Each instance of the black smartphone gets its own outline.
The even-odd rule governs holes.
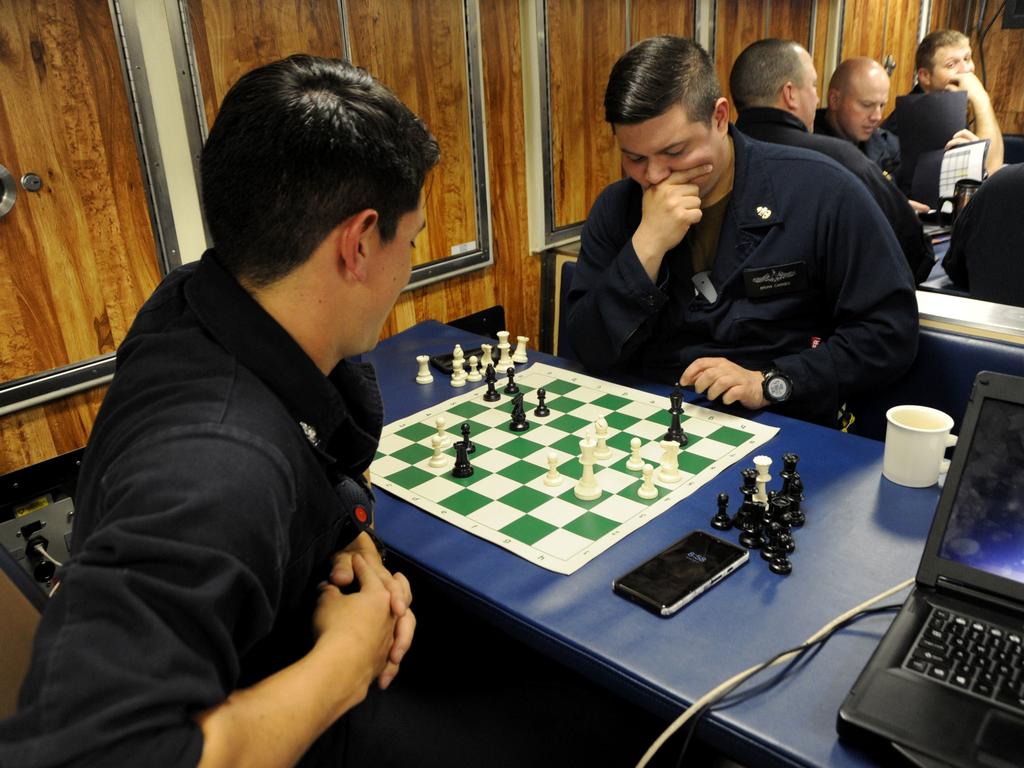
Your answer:
[[[430,356],[429,362],[442,373],[449,375],[453,374],[453,353],[446,353],[444,354]],[[478,347],[477,348],[464,350],[464,359],[468,365],[469,357],[475,355],[479,360],[482,356],[482,348]]]
[[[670,616],[748,561],[748,552],[745,548],[718,538],[703,531],[694,531],[644,563],[613,582],[613,591],[664,617]]]

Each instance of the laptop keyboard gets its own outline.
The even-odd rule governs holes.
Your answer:
[[[1022,632],[947,610],[933,607],[929,619],[922,629],[904,662],[903,668],[988,700],[992,700],[1024,712],[1024,645],[1022,641]]]

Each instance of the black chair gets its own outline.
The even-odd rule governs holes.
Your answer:
[[[1024,134],[1003,134],[1004,150],[1004,163],[1009,164],[1024,163]]]
[[[0,618],[0,681],[0,719],[14,714],[18,692],[28,668],[33,640],[40,613],[47,598],[30,576],[4,547],[0,547]]]
[[[566,311],[568,294],[571,286],[576,263],[575,259],[568,259],[561,265],[558,290],[558,304],[555,309],[556,327],[556,341],[555,352],[559,357],[572,360],[576,359],[569,338],[565,313]]]

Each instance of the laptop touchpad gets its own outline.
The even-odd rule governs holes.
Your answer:
[[[976,758],[981,764],[995,768],[1012,768],[1019,765],[1021,745],[1024,741],[1024,719],[1010,715],[997,710],[990,710],[978,734]]]

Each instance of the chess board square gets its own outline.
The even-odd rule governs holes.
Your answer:
[[[464,420],[471,420],[476,416],[486,411],[491,411],[488,407],[480,403],[472,401],[465,401],[449,409],[449,413],[455,414]]]
[[[590,545],[591,541],[572,532],[562,529],[558,529],[533,544],[535,548],[558,559],[567,560]]]
[[[497,471],[500,475],[516,481],[525,485],[536,478],[546,474],[547,470],[536,464],[521,460],[516,461]],[[512,457],[506,456],[505,458],[512,460]]]
[[[499,450],[494,450],[486,453],[477,458],[475,455],[470,457],[471,462],[475,468],[479,467],[493,473],[498,473],[517,462],[517,457]]]
[[[458,479],[450,477],[451,466],[435,476],[430,480],[415,487],[411,492],[422,498],[433,502],[437,502],[450,496],[461,488]]]
[[[473,485],[487,479],[493,475],[490,471],[482,467],[478,467],[474,465],[474,472],[471,476],[464,478],[457,478],[449,474],[448,478],[452,482],[465,487]]]
[[[605,418],[608,424],[612,429],[621,430],[628,428],[639,421],[639,417],[629,415],[619,412],[610,412]],[[599,402],[595,401],[595,404],[600,404]]]
[[[579,385],[567,380],[552,380],[543,385],[543,386],[549,394],[555,394],[562,395],[570,393],[579,388]]]
[[[478,447],[483,446],[492,449],[497,449],[509,442],[518,439],[520,433],[515,433],[498,427],[489,429],[475,435],[471,435],[471,439],[476,443]]]
[[[493,501],[490,504],[470,514],[466,518],[491,529],[498,530],[523,517],[523,513]]]
[[[667,399],[664,399],[664,406],[651,404],[653,403],[636,400],[631,402],[619,409],[619,413],[643,419],[649,418],[652,414],[663,411],[669,406]]]
[[[595,422],[599,419],[605,418],[609,413],[607,409],[590,403],[586,403],[572,412],[574,416],[585,419],[593,426]]]
[[[446,428],[447,433],[460,440],[462,439],[461,429],[463,424],[468,423],[470,427],[471,440],[473,435],[484,431],[488,427],[485,424],[471,420],[465,420],[463,421],[457,421]]]
[[[670,490],[660,486],[655,483],[655,487],[657,492],[657,497],[649,499],[641,498],[637,492],[642,484],[642,478],[630,486],[620,491],[619,496],[626,500],[632,500],[640,503],[646,505],[654,504],[667,494]]]
[[[392,453],[393,457],[407,464],[415,464],[433,455],[433,450],[421,444],[414,443],[406,446]]]
[[[558,396],[560,397],[550,398],[545,402],[551,410],[563,414],[572,412],[584,405],[584,401],[565,396]]]
[[[381,455],[389,455],[411,444],[415,444],[415,442],[396,434],[383,436],[379,442],[378,447],[378,453]]]
[[[660,441],[666,432],[668,426],[645,420],[638,422],[624,431],[632,436],[637,436],[646,441]]]
[[[436,428],[427,425],[422,423],[414,423],[398,430],[394,433],[413,442],[417,442],[426,438],[436,432]]]
[[[579,480],[582,476],[583,468],[578,456],[574,456],[568,460],[559,464],[558,468],[560,473],[574,480]],[[595,475],[599,474],[604,469],[601,464],[595,463],[593,467]]]
[[[550,444],[550,447],[561,453],[569,454],[571,456],[580,454],[580,445],[581,437],[576,435],[568,435]]]
[[[698,474],[712,464],[715,459],[702,456],[695,453],[686,452],[680,455],[678,463],[681,470],[688,473],[694,474]]]
[[[592,511],[596,514],[608,519],[621,523],[628,521],[635,515],[641,513],[646,509],[646,505],[622,495],[621,492],[598,504]]]
[[[617,493],[622,489],[632,484],[636,478],[636,474],[628,471],[621,472],[611,466],[605,467],[598,473],[598,465],[595,465],[595,472],[598,476],[600,485],[603,491],[608,491],[613,493]]]
[[[424,470],[414,466],[407,466],[405,468],[387,476],[387,479],[405,488],[414,488],[419,485],[433,479],[434,475]]]
[[[607,409],[610,411],[617,411],[630,402],[628,399],[610,394],[606,394],[592,401],[593,404]]]
[[[488,410],[475,416],[473,420],[489,427],[493,427],[510,422],[510,414],[498,409],[488,409]]]
[[[710,438],[705,438],[691,447],[688,446],[687,453],[712,459],[717,459],[721,458],[733,450],[733,446],[724,443],[720,443]]]
[[[529,512],[549,500],[549,496],[526,486],[522,486],[511,492],[500,497],[500,501],[505,504],[524,513]]]
[[[546,424],[548,426],[567,433],[573,434],[587,427],[590,423],[586,420],[569,414],[564,414],[553,419]]]
[[[751,438],[751,434],[747,432],[729,427],[723,426],[711,433],[708,437],[716,441],[727,444],[734,447],[741,445]]]
[[[542,446],[549,445],[564,436],[564,432],[553,428],[544,423],[545,420],[531,416],[530,422],[531,427],[527,434],[529,440]]]
[[[481,478],[483,481],[471,485],[472,489],[481,494],[489,497],[493,500],[500,499],[502,496],[512,492],[522,485],[514,480],[503,476],[497,473],[491,473],[487,472],[485,477]],[[454,478],[449,478],[454,482],[459,482]]]
[[[545,521],[557,527],[562,527],[580,516],[580,508],[561,499],[555,498],[549,498],[546,502],[531,511],[530,516]]]
[[[519,458],[522,458],[542,449],[542,445],[524,437],[522,437],[517,440],[513,440],[506,443],[496,449],[500,451]]]
[[[716,419],[717,414],[703,409],[703,414],[699,416],[693,415],[684,428],[688,435],[695,435],[701,437],[706,437],[718,430],[721,426]]]
[[[511,538],[531,546],[554,531],[555,527],[544,521],[528,515],[524,515],[501,528],[500,532]]]
[[[490,503],[493,500],[470,489],[462,489],[439,502],[441,506],[464,516],[472,513]]]
[[[631,440],[637,436],[624,432],[618,432],[607,439],[607,445],[615,449],[623,451],[628,453],[631,449]]]
[[[562,527],[566,530],[591,540],[595,541],[616,528],[620,523],[589,511]]]
[[[576,483],[570,483],[568,489],[557,497],[570,503],[588,510],[598,505],[604,499],[608,498],[609,494],[602,490],[601,496],[596,499],[588,501],[577,498],[573,489]]]
[[[370,469],[371,477],[386,477],[398,472],[407,466],[402,462],[389,456],[382,456],[373,462]]]
[[[648,421],[661,425],[667,428],[671,423],[671,414],[666,410],[662,411],[656,411],[650,414],[647,418]],[[680,419],[682,423],[682,415]]]

